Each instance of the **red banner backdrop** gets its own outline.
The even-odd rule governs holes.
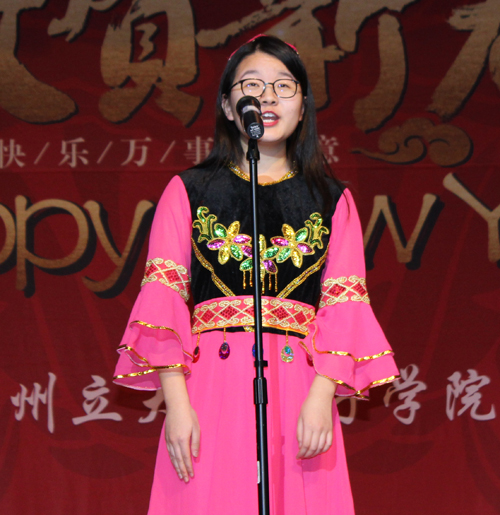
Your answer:
[[[500,438],[498,390],[500,386],[500,178],[497,167],[500,157],[500,1],[465,0],[269,0],[238,2],[187,0],[2,0],[0,26],[0,302],[2,351],[0,512],[7,514],[145,514],[162,417],[161,396],[120,389],[111,382],[117,346],[142,278],[148,230],[156,203],[170,177],[204,158],[210,149],[217,84],[229,53],[257,33],[275,34],[296,45],[308,67],[314,85],[323,150],[334,168],[355,194],[364,228],[369,286],[373,306],[395,350],[402,377],[395,385],[377,390],[369,403],[345,400],[340,403],[355,503],[358,515],[497,514],[500,510]]]

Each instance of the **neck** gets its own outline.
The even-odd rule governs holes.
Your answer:
[[[291,168],[291,163],[289,163],[286,154],[286,143],[281,145],[267,145],[264,143],[259,143],[259,148],[260,158],[258,162],[258,174],[263,183],[267,177],[268,180],[278,180],[287,173]],[[246,159],[246,155],[248,147],[247,140],[241,140],[244,156],[243,162],[237,163],[241,170],[247,174],[249,174],[249,164]]]

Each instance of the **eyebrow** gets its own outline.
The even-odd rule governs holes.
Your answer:
[[[259,71],[257,70],[248,70],[243,74],[242,74],[241,78],[242,78],[249,75],[247,74],[259,74]],[[278,74],[280,74],[291,79],[296,80],[290,72],[278,72]]]

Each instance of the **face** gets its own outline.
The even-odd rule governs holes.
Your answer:
[[[265,130],[263,137],[259,140],[259,144],[274,145],[286,145],[286,141],[296,128],[298,124],[302,119],[304,110],[302,93],[300,85],[295,96],[283,99],[276,96],[270,83],[258,99],[261,105],[262,117]],[[256,52],[244,58],[237,68],[233,83],[244,79],[253,78],[260,79],[266,82],[273,82],[279,79],[296,79],[281,61],[271,55],[261,52]],[[237,84],[223,101],[223,109],[228,119],[235,122],[242,136],[242,141],[247,141],[248,137],[241,125],[240,118],[236,110],[236,104],[244,95],[239,84]]]

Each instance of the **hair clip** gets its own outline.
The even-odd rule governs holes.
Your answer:
[[[231,60],[231,59],[234,55],[241,47],[246,45],[261,37],[268,37],[268,35],[264,34],[258,34],[247,41],[242,45],[232,52],[227,61]],[[284,41],[282,41],[295,51],[296,54],[299,55],[297,48],[293,45]]]

